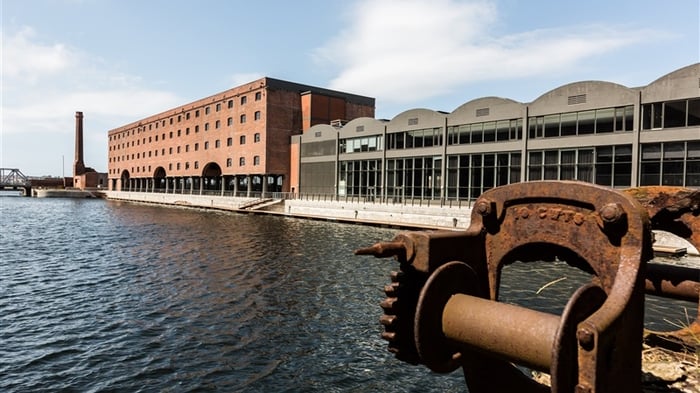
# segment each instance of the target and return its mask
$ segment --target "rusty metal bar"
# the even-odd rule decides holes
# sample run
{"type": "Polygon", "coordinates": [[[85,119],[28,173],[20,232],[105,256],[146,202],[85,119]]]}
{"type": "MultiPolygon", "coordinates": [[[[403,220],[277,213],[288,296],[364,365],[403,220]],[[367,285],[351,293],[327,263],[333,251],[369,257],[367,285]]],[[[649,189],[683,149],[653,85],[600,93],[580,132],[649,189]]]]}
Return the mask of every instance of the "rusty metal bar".
{"type": "Polygon", "coordinates": [[[549,372],[552,361],[552,350],[560,320],[559,316],[504,303],[500,303],[464,294],[456,294],[450,298],[443,311],[442,328],[444,335],[459,345],[464,345],[498,355],[539,371],[549,372]]]}
{"type": "Polygon", "coordinates": [[[700,270],[688,267],[650,263],[647,264],[645,284],[647,294],[694,302],[698,302],[700,297],[700,270]]]}

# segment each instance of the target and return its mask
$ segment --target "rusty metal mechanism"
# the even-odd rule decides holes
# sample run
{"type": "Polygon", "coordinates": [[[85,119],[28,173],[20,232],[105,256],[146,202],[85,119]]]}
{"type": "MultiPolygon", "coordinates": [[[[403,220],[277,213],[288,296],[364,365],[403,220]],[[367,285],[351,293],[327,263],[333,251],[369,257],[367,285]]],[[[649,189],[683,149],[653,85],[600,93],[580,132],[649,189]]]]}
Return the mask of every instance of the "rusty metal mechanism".
{"type": "MultiPolygon", "coordinates": [[[[619,191],[579,182],[528,182],[499,187],[485,192],[474,205],[470,227],[465,231],[426,231],[401,233],[390,242],[376,244],[355,253],[380,257],[394,256],[400,263],[400,271],[393,273],[382,306],[384,313],[380,321],[385,327],[384,338],[397,358],[413,364],[423,364],[435,372],[451,372],[461,366],[470,392],[537,392],[551,390],[527,377],[517,366],[550,373],[552,392],[639,392],[641,388],[641,356],[645,291],[658,295],[697,301],[700,289],[700,270],[647,264],[652,258],[652,226],[667,230],[687,239],[697,247],[699,242],[697,192],[663,194],[662,190],[619,191]],[[498,302],[501,273],[504,266],[517,261],[551,261],[559,259],[591,274],[592,279],[574,293],[560,316],[498,302]]],[[[697,319],[687,330],[698,329],[700,323],[697,319]]],[[[673,338],[689,333],[673,332],[673,338]]]]}

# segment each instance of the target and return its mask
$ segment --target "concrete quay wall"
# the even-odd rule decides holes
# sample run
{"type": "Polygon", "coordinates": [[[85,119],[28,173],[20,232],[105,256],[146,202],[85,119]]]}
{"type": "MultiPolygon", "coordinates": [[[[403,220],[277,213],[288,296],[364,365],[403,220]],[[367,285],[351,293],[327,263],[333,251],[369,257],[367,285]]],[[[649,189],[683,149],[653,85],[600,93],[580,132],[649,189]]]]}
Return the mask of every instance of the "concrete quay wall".
{"type": "Polygon", "coordinates": [[[349,222],[354,222],[405,227],[433,228],[446,229],[465,229],[469,227],[470,221],[471,209],[466,207],[432,206],[424,206],[393,204],[385,204],[366,202],[320,201],[298,200],[284,200],[285,213],[293,216],[308,217],[323,217],[336,219],[349,222]]]}
{"type": "Polygon", "coordinates": [[[466,207],[426,206],[335,201],[279,200],[277,204],[246,208],[259,199],[238,197],[206,195],[191,195],[135,192],[105,191],[107,199],[147,203],[215,209],[260,214],[274,214],[295,217],[328,220],[343,222],[410,228],[441,229],[465,229],[469,226],[471,209],[466,207]]]}
{"type": "Polygon", "coordinates": [[[112,200],[120,200],[136,202],[159,204],[201,208],[205,208],[236,211],[241,209],[241,207],[256,200],[256,198],[234,197],[226,197],[210,195],[186,195],[178,194],[156,193],[133,192],[111,191],[105,191],[106,197],[112,200]]]}
{"type": "MultiPolygon", "coordinates": [[[[351,223],[417,229],[443,229],[464,230],[470,226],[471,207],[449,206],[421,206],[406,204],[387,204],[366,202],[296,200],[278,200],[277,203],[248,208],[259,199],[253,198],[207,195],[191,195],[135,192],[105,191],[107,199],[198,208],[225,210],[245,213],[268,214],[351,223]]],[[[688,255],[699,256],[698,250],[684,239],[665,232],[655,231],[657,243],[666,246],[686,248],[688,255]]]]}

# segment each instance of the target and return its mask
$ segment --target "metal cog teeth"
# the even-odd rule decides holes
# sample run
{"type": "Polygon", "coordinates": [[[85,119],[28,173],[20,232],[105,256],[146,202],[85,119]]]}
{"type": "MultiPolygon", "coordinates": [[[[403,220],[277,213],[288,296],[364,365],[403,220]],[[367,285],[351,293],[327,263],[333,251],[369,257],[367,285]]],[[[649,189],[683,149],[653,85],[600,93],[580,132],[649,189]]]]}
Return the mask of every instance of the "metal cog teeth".
{"type": "Polygon", "coordinates": [[[379,321],[384,327],[384,331],[380,337],[389,342],[388,348],[389,352],[394,353],[397,359],[413,364],[419,364],[419,359],[414,341],[413,324],[418,296],[423,281],[420,276],[410,272],[400,271],[393,271],[390,276],[392,282],[385,286],[384,290],[387,297],[380,304],[384,312],[379,321]]]}

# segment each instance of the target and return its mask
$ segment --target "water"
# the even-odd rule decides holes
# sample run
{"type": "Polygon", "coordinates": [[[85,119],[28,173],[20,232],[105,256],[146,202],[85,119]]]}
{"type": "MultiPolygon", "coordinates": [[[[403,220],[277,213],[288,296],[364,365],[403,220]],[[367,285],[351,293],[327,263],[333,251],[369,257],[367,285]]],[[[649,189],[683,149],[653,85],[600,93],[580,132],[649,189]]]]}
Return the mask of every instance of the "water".
{"type": "MultiPolygon", "coordinates": [[[[352,250],[394,237],[396,230],[266,216],[246,215],[92,200],[2,197],[0,207],[0,392],[70,391],[108,392],[113,391],[216,391],[235,392],[302,391],[375,392],[466,392],[461,374],[437,375],[420,366],[411,366],[394,359],[379,336],[380,303],[389,272],[397,267],[389,260],[352,256],[352,250]]],[[[543,298],[541,307],[555,309],[562,304],[561,294],[576,286],[571,269],[514,264],[513,280],[504,282],[503,299],[535,304],[543,298]],[[565,273],[568,278],[547,289],[548,298],[523,289],[524,283],[535,289],[565,273]]]]}

